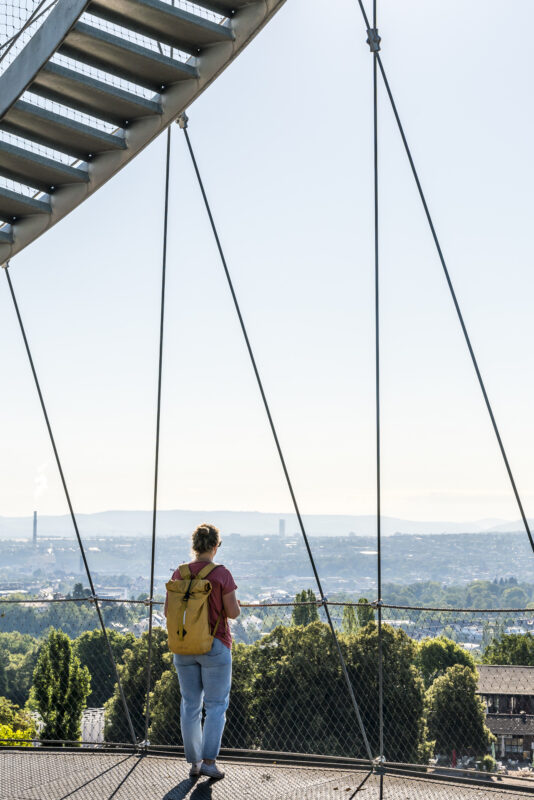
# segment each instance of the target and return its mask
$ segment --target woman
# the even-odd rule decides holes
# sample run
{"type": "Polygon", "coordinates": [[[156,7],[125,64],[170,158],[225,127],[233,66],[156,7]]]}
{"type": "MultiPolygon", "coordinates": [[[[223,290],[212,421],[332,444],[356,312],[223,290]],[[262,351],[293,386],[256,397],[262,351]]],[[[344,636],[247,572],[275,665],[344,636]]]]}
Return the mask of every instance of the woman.
{"type": "MultiPolygon", "coordinates": [[[[191,764],[190,777],[202,775],[217,779],[224,778],[224,773],[216,764],[224,728],[231,684],[232,661],[231,650],[232,638],[227,618],[236,619],[241,612],[235,592],[237,587],[231,574],[224,566],[218,565],[209,575],[212,591],[209,598],[209,616],[210,630],[214,629],[222,611],[221,623],[217,627],[211,651],[203,655],[187,655],[175,654],[173,658],[179,681],[181,692],[180,720],[186,760],[191,764]],[[205,718],[203,728],[201,723],[203,702],[205,709],[205,718]]],[[[221,542],[218,528],[209,524],[202,524],[192,533],[192,548],[194,560],[188,564],[192,574],[197,575],[207,563],[213,562],[221,542]]],[[[181,578],[178,568],[172,576],[173,581],[181,578]]]]}

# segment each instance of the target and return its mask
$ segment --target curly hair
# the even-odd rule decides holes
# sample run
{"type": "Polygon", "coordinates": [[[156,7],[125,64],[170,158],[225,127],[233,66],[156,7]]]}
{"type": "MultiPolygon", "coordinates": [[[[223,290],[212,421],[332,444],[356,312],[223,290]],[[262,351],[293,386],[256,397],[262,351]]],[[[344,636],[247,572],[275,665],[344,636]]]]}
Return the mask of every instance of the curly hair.
{"type": "Polygon", "coordinates": [[[219,533],[219,529],[213,525],[206,523],[204,523],[196,528],[192,535],[192,548],[194,553],[197,554],[204,553],[215,548],[219,544],[220,538],[219,533]]]}

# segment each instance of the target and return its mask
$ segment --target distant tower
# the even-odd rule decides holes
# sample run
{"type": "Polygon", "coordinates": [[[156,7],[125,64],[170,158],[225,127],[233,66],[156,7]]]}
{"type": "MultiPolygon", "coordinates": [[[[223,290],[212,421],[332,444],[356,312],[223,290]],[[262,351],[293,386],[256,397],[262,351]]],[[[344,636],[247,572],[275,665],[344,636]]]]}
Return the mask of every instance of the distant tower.
{"type": "Polygon", "coordinates": [[[33,548],[36,549],[37,547],[37,511],[33,511],[33,548]]]}
{"type": "Polygon", "coordinates": [[[279,536],[284,538],[285,534],[285,519],[279,519],[279,536]]]}

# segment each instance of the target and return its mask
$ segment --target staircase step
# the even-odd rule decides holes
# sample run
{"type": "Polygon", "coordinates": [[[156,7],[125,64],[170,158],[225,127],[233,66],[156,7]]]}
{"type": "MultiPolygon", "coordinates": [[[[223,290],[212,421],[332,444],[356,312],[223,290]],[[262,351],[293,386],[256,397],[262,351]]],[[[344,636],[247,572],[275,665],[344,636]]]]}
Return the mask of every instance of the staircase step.
{"type": "Polygon", "coordinates": [[[75,168],[61,163],[3,141],[0,141],[0,175],[35,188],[41,191],[49,193],[60,185],[76,183],[83,183],[88,181],[88,175],[86,170],[82,168],[75,168]]]}
{"type": "Polygon", "coordinates": [[[219,42],[233,40],[234,34],[230,28],[202,18],[159,0],[93,0],[87,10],[89,13],[186,52],[196,55],[205,47],[219,42]]]}
{"type": "Polygon", "coordinates": [[[51,214],[51,209],[49,201],[28,197],[1,187],[0,188],[0,219],[10,222],[20,218],[36,214],[51,214]]]}
{"type": "Polygon", "coordinates": [[[31,86],[31,91],[39,95],[107,121],[123,128],[128,121],[161,113],[160,102],[146,99],[56,64],[48,63],[39,73],[31,86]]]}
{"type": "Polygon", "coordinates": [[[81,160],[87,161],[89,157],[102,152],[125,149],[124,137],[119,134],[112,135],[62,116],[24,101],[18,101],[8,112],[0,123],[0,129],[65,153],[81,160]]]}
{"type": "Polygon", "coordinates": [[[71,30],[59,49],[61,54],[85,63],[142,86],[152,89],[157,92],[169,85],[180,81],[198,77],[196,68],[106,32],[87,24],[79,22],[71,30]]]}

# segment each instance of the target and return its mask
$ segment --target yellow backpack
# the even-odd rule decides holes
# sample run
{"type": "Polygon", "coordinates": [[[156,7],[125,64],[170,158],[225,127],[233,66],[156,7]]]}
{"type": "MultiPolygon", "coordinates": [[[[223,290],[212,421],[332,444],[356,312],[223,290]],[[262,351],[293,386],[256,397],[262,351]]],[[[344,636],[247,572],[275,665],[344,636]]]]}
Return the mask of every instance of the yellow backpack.
{"type": "Polygon", "coordinates": [[[210,562],[198,572],[197,576],[192,575],[188,564],[184,564],[179,567],[180,579],[167,581],[166,588],[168,593],[167,626],[169,648],[173,653],[186,655],[200,655],[209,652],[222,615],[222,610],[213,631],[210,630],[209,619],[209,599],[212,589],[211,582],[206,579],[210,572],[218,565],[210,562]]]}

